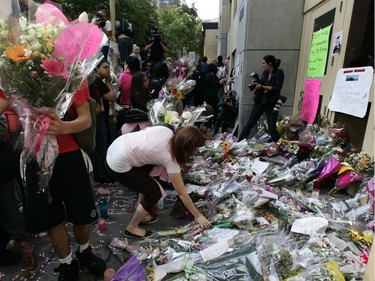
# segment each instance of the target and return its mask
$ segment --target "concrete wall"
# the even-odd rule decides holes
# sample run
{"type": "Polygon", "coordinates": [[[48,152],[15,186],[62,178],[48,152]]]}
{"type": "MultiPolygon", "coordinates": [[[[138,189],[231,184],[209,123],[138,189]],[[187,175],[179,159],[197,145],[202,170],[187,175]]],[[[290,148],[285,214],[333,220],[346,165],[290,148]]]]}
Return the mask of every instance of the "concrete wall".
{"type": "Polygon", "coordinates": [[[298,0],[284,0],[280,1],[268,0],[250,0],[242,2],[239,8],[239,17],[238,34],[237,47],[243,61],[242,78],[241,84],[236,86],[240,95],[240,105],[239,118],[240,130],[248,119],[253,103],[253,93],[249,91],[248,85],[251,81],[249,74],[254,71],[261,75],[262,70],[261,65],[263,57],[268,54],[273,55],[281,60],[280,68],[284,69],[285,79],[282,94],[288,98],[286,104],[283,105],[280,112],[291,116],[294,97],[300,46],[303,18],[304,1],[298,0]],[[242,44],[244,46],[243,50],[240,49],[242,44]]]}
{"type": "Polygon", "coordinates": [[[206,56],[207,57],[209,61],[216,59],[217,55],[217,38],[218,30],[216,29],[206,29],[204,47],[204,56],[206,56]]]}

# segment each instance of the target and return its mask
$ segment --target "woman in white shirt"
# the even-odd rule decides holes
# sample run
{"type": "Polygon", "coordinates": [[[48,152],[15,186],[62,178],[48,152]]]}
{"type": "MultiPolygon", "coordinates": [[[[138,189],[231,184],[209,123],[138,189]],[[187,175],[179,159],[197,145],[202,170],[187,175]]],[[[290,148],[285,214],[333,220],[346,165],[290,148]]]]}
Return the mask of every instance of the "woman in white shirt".
{"type": "Polygon", "coordinates": [[[210,223],[199,211],[186,191],[184,183],[181,174],[181,165],[186,164],[189,158],[194,155],[199,147],[204,145],[206,138],[196,127],[190,126],[183,128],[176,133],[170,128],[163,126],[154,126],[141,131],[136,132],[123,135],[117,138],[110,146],[107,153],[107,169],[109,174],[114,178],[131,189],[136,190],[144,196],[137,208],[130,223],[126,228],[124,232],[125,236],[132,238],[145,238],[151,236],[152,232],[146,230],[139,227],[139,224],[148,216],[150,211],[162,196],[164,191],[155,179],[149,175],[151,169],[154,165],[164,167],[174,188],[185,206],[195,218],[200,225],[205,228],[210,227],[210,223]]]}

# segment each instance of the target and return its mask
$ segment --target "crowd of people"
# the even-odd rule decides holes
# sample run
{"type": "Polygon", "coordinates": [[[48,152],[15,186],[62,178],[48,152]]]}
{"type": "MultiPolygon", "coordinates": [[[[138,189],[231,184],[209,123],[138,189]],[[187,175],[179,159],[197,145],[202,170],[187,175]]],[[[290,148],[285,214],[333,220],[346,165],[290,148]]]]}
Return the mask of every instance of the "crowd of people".
{"type": "MultiPolygon", "coordinates": [[[[155,205],[164,193],[162,185],[169,181],[179,195],[182,202],[203,228],[210,228],[210,223],[199,211],[186,191],[181,174],[181,168],[197,152],[197,148],[204,145],[208,135],[207,130],[214,134],[235,131],[235,123],[238,113],[237,93],[231,85],[234,81],[234,68],[229,72],[222,56],[210,62],[206,56],[201,57],[190,72],[184,73],[186,79],[195,80],[195,88],[182,99],[182,106],[200,106],[205,104],[212,112],[213,116],[205,126],[207,131],[190,125],[176,132],[172,126],[152,126],[148,118],[148,102],[152,99],[158,99],[163,86],[173,74],[167,62],[168,46],[160,30],[154,29],[146,46],[139,46],[133,41],[131,26],[124,24],[125,28],[116,33],[120,57],[121,72],[113,75],[109,58],[109,39],[102,49],[104,58],[95,68],[92,74],[75,95],[67,113],[74,117],[72,121],[62,120],[54,113],[48,113],[51,119],[46,134],[55,136],[59,147],[59,154],[55,162],[47,194],[38,191],[38,167],[35,161],[28,163],[25,173],[27,194],[20,193],[22,183],[17,162],[4,164],[13,168],[13,176],[5,179],[1,178],[0,199],[8,204],[0,204],[2,217],[10,219],[0,222],[0,265],[17,264],[21,258],[19,254],[10,250],[25,231],[33,233],[46,231],[52,246],[60,262],[58,280],[77,280],[80,266],[85,266],[95,275],[102,276],[106,268],[105,262],[93,254],[90,244],[90,224],[98,219],[90,176],[86,167],[85,156],[75,139],[74,134],[88,128],[91,122],[89,104],[90,98],[96,102],[96,126],[95,149],[89,153],[93,168],[93,178],[95,182],[107,182],[118,181],[141,194],[138,206],[130,223],[124,230],[124,235],[130,238],[144,238],[153,234],[139,227],[142,222],[153,223],[157,221],[155,205]],[[70,244],[66,222],[73,223],[73,232],[77,247],[75,254],[70,244]],[[167,178],[160,177],[160,168],[167,173],[167,178]],[[19,206],[23,207],[23,218],[20,213],[19,206]],[[153,178],[156,172],[158,180],[153,178]]],[[[276,128],[277,112],[272,110],[283,85],[284,73],[279,67],[281,61],[267,55],[263,60],[264,71],[259,81],[255,82],[257,99],[249,120],[239,136],[239,140],[247,138],[251,129],[262,114],[266,112],[271,137],[274,142],[278,140],[276,128]]],[[[0,128],[0,145],[8,145],[8,153],[13,153],[14,158],[1,156],[1,161],[19,159],[21,150],[15,149],[16,143],[8,133],[19,135],[22,127],[11,128],[9,116],[0,128]]],[[[112,29],[110,21],[106,20],[106,7],[100,4],[95,21],[106,35],[110,36],[112,29]]],[[[0,91],[0,114],[11,110],[6,93],[0,91]]]]}

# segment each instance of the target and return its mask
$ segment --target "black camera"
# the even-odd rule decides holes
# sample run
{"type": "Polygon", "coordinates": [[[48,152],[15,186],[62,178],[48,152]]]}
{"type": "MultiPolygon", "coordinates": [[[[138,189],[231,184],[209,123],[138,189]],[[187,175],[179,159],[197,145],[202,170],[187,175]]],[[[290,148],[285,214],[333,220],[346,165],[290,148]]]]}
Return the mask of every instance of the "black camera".
{"type": "Polygon", "coordinates": [[[160,31],[156,28],[152,29],[150,31],[150,36],[151,40],[156,41],[160,40],[161,38],[160,31]]]}
{"type": "Polygon", "coordinates": [[[251,76],[253,80],[253,83],[248,85],[248,86],[251,92],[252,91],[255,89],[257,83],[260,84],[260,79],[258,74],[254,72],[250,74],[250,78],[251,76]]]}
{"type": "Polygon", "coordinates": [[[279,111],[279,110],[281,106],[281,105],[285,103],[287,99],[287,97],[280,95],[279,94],[277,102],[274,107],[273,110],[274,111],[279,111]]]}
{"type": "Polygon", "coordinates": [[[106,26],[106,20],[102,14],[101,13],[97,13],[95,17],[96,17],[96,24],[97,24],[102,28],[106,26]]]}

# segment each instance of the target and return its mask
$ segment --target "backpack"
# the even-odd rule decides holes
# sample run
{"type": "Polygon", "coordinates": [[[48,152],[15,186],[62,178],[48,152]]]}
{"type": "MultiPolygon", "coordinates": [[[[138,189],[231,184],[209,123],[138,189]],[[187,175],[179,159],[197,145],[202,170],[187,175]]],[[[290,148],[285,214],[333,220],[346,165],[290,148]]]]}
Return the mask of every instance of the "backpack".
{"type": "MultiPolygon", "coordinates": [[[[96,141],[95,143],[96,137],[96,108],[97,104],[95,100],[92,98],[90,98],[89,103],[91,118],[91,126],[88,128],[78,133],[72,134],[74,135],[79,146],[82,150],[89,154],[90,153],[95,149],[96,141]]],[[[63,119],[63,120],[68,121],[70,121],[74,119],[66,113],[63,119]]]]}
{"type": "Polygon", "coordinates": [[[159,97],[159,93],[162,87],[165,83],[166,81],[165,77],[151,77],[149,81],[149,87],[152,98],[157,98],[159,97]]]}

